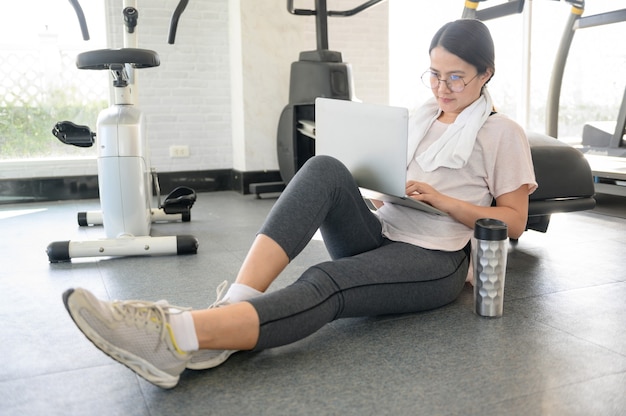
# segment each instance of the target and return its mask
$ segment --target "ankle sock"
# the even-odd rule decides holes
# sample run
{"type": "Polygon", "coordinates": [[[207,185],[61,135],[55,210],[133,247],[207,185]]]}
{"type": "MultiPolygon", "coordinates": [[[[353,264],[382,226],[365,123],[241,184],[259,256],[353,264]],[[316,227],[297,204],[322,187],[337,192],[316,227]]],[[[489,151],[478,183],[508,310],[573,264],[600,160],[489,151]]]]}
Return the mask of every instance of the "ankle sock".
{"type": "Polygon", "coordinates": [[[187,311],[184,311],[180,313],[174,313],[169,315],[169,322],[173,332],[177,344],[180,349],[187,352],[197,351],[199,348],[199,344],[191,312],[187,311]]]}
{"type": "Polygon", "coordinates": [[[249,286],[242,284],[237,283],[233,283],[229,288],[224,298],[229,304],[235,303],[243,301],[254,298],[263,294],[263,293],[249,286]]]}
{"type": "MultiPolygon", "coordinates": [[[[199,344],[192,316],[189,311],[183,311],[179,313],[173,313],[169,315],[169,322],[173,332],[178,347],[183,351],[190,352],[199,350],[199,344]]],[[[229,288],[224,298],[230,304],[235,303],[254,298],[263,294],[263,293],[253,288],[243,284],[233,283],[229,288]]]]}

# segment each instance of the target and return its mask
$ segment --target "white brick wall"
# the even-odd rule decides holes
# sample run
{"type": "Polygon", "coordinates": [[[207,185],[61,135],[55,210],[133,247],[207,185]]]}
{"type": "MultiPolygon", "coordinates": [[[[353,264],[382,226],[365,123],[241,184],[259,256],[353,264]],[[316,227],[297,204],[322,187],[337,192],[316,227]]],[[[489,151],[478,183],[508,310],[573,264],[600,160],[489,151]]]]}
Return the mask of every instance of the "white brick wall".
{"type": "MultiPolygon", "coordinates": [[[[356,97],[361,100],[373,103],[385,104],[389,103],[389,49],[388,2],[384,2],[351,17],[334,17],[329,19],[329,49],[342,52],[343,61],[351,64],[352,66],[356,97]]],[[[347,10],[365,2],[363,1],[347,0],[335,1],[329,0],[329,10],[347,10]]]]}
{"type": "MultiPolygon", "coordinates": [[[[228,5],[226,0],[192,0],[180,19],[175,44],[169,46],[167,39],[170,19],[173,11],[178,2],[170,0],[139,0],[137,7],[139,11],[139,47],[158,51],[161,62],[161,67],[139,70],[139,103],[146,116],[146,129],[150,142],[152,165],[159,171],[178,171],[232,168],[232,155],[230,119],[230,108],[228,22],[228,5]],[[189,145],[191,157],[175,159],[169,157],[169,145],[189,145]]],[[[122,47],[121,10],[121,0],[107,0],[110,25],[109,34],[112,47],[122,47]]]]}
{"type": "MultiPolygon", "coordinates": [[[[175,45],[167,44],[169,21],[177,0],[138,0],[139,20],[139,47],[156,50],[161,57],[161,67],[139,70],[139,103],[146,116],[151,152],[152,166],[160,172],[236,168],[240,170],[278,170],[276,154],[276,130],[280,113],[287,103],[290,63],[297,60],[299,51],[316,49],[314,18],[290,15],[286,10],[286,0],[191,0],[180,21],[175,45]],[[239,50],[231,44],[238,41],[243,54],[243,68],[237,68],[243,79],[243,97],[240,103],[231,103],[231,51],[239,50]],[[235,39],[229,36],[229,2],[240,2],[241,39],[235,39]],[[190,145],[190,158],[173,158],[169,157],[169,145],[190,145]],[[240,109],[245,128],[231,125],[233,107],[240,109]],[[235,132],[241,132],[244,137],[234,137],[235,132]],[[233,146],[238,139],[242,146],[233,146]]],[[[352,64],[357,97],[363,101],[388,103],[388,46],[387,5],[384,3],[352,17],[329,19],[329,48],[342,52],[344,61],[352,64]]],[[[109,39],[111,47],[122,47],[121,0],[106,0],[109,25],[109,39]]],[[[329,0],[329,10],[349,10],[364,1],[355,0],[329,0]]],[[[313,2],[296,0],[296,8],[313,8],[313,2]]]]}

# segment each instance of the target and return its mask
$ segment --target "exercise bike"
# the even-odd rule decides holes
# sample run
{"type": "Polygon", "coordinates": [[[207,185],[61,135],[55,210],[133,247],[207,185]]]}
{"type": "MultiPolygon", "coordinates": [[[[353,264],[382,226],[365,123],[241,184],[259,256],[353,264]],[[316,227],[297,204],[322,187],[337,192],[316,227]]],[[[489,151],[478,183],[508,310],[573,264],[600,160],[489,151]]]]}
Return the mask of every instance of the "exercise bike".
{"type": "MultiPolygon", "coordinates": [[[[161,204],[160,190],[156,174],[150,167],[144,117],[142,112],[136,105],[136,70],[160,66],[159,56],[155,51],[137,48],[137,32],[138,12],[135,6],[136,0],[123,0],[123,16],[125,27],[123,48],[94,50],[81,53],[77,56],[77,68],[83,70],[108,70],[111,75],[113,104],[99,113],[97,124],[97,135],[86,126],[80,126],[68,121],[57,122],[52,131],[53,135],[65,144],[83,147],[98,146],[98,177],[101,211],[83,212],[78,213],[79,226],[103,225],[107,238],[87,241],[58,241],[48,244],[47,253],[51,263],[66,262],[78,257],[197,254],[198,240],[190,235],[150,237],[152,222],[181,221],[190,222],[190,211],[196,199],[195,190],[185,187],[175,188],[161,204]],[[154,186],[159,203],[158,208],[151,208],[154,186]]],[[[180,0],[171,19],[168,42],[173,45],[179,19],[189,0],[180,0]]],[[[89,34],[85,18],[78,0],[69,0],[77,15],[84,40],[89,40],[89,34]]]]}

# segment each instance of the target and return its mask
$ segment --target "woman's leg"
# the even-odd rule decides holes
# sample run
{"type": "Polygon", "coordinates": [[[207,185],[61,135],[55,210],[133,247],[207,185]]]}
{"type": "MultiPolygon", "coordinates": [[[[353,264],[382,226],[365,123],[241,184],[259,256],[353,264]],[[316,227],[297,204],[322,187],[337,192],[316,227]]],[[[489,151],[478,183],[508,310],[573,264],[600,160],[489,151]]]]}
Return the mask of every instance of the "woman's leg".
{"type": "Polygon", "coordinates": [[[258,350],[287,344],[303,338],[313,333],[330,321],[345,317],[370,316],[416,312],[440,307],[455,300],[464,285],[469,261],[467,251],[445,252],[428,250],[407,244],[387,241],[381,247],[358,255],[319,264],[307,270],[297,282],[283,289],[249,301],[219,308],[192,312],[201,349],[219,349],[258,350]]]}
{"type": "Polygon", "coordinates": [[[248,304],[241,306],[235,303],[254,298],[265,291],[287,265],[308,243],[319,228],[332,258],[336,258],[351,255],[378,247],[383,241],[380,222],[365,204],[356,184],[349,171],[338,160],[325,156],[319,156],[310,159],[297,173],[274,206],[253,243],[240,269],[235,282],[225,295],[226,302],[221,302],[220,307],[192,313],[196,337],[201,348],[210,349],[196,353],[188,367],[195,369],[211,368],[224,362],[235,350],[252,348],[258,339],[259,321],[255,310],[248,304]],[[236,304],[233,308],[227,309],[225,304],[236,304]]]}
{"type": "Polygon", "coordinates": [[[264,292],[289,262],[299,254],[309,242],[317,230],[321,230],[327,248],[332,258],[349,256],[378,247],[382,242],[380,222],[365,204],[356,184],[348,170],[338,160],[325,156],[317,156],[309,160],[298,172],[289,184],[272,209],[254,241],[238,274],[236,282],[264,292]]]}
{"type": "Polygon", "coordinates": [[[258,234],[248,252],[240,268],[235,283],[242,284],[248,286],[260,292],[265,292],[269,286],[284,269],[288,264],[290,260],[284,250],[275,241],[263,234],[258,234]]]}
{"type": "Polygon", "coordinates": [[[219,350],[252,350],[258,341],[259,331],[259,321],[257,312],[249,302],[241,302],[216,308],[191,311],[200,349],[219,350]]]}
{"type": "Polygon", "coordinates": [[[354,256],[320,264],[308,269],[297,282],[286,288],[249,301],[258,313],[260,329],[255,349],[259,350],[290,343],[312,334],[327,323],[340,318],[417,312],[437,308],[455,300],[463,288],[468,269],[469,259],[467,251],[447,252],[427,250],[406,243],[388,242],[380,248],[354,256]]]}

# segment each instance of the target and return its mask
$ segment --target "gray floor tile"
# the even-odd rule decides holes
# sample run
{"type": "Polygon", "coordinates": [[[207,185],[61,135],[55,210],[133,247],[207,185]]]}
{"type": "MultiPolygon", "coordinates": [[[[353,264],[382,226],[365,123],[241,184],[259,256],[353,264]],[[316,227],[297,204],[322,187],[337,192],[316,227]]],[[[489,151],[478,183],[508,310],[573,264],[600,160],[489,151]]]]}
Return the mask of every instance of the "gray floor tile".
{"type": "MultiPolygon", "coordinates": [[[[68,287],[85,286],[101,298],[167,300],[180,306],[205,307],[215,300],[215,287],[224,280],[233,280],[248,247],[275,200],[244,196],[231,192],[200,194],[190,223],[155,224],[152,235],[194,234],[200,241],[198,255],[124,258],[77,259],[69,263],[49,264],[45,250],[50,241],[103,238],[102,227],[77,227],[76,211],[98,210],[98,201],[74,201],[0,206],[0,316],[4,342],[0,343],[0,415],[44,414],[203,415],[385,414],[446,415],[502,414],[617,415],[626,413],[624,390],[626,383],[626,275],[624,268],[626,223],[619,204],[604,216],[593,212],[553,215],[547,234],[528,232],[509,251],[503,318],[487,319],[474,315],[472,289],[468,285],[457,300],[444,308],[414,315],[346,319],[329,324],[317,333],[292,345],[255,353],[239,352],[221,367],[206,371],[185,371],[176,390],[160,390],[99,352],[75,327],[62,306],[61,295],[68,287]]],[[[322,242],[314,239],[269,290],[289,285],[310,265],[329,259],[322,242]]]]}
{"type": "Polygon", "coordinates": [[[613,374],[557,388],[544,390],[527,396],[523,396],[494,403],[488,403],[477,405],[470,405],[462,411],[457,413],[459,416],[471,414],[489,416],[499,416],[504,414],[513,416],[540,415],[569,415],[573,416],[608,415],[622,415],[626,406],[626,396],[623,391],[626,384],[626,375],[623,373],[613,374]]]}
{"type": "Polygon", "coordinates": [[[52,415],[56,416],[77,415],[108,415],[149,416],[150,412],[142,395],[136,376],[124,367],[114,364],[88,367],[79,370],[58,372],[45,375],[0,382],[0,396],[2,400],[0,414],[8,416],[29,415],[52,415]]]}

